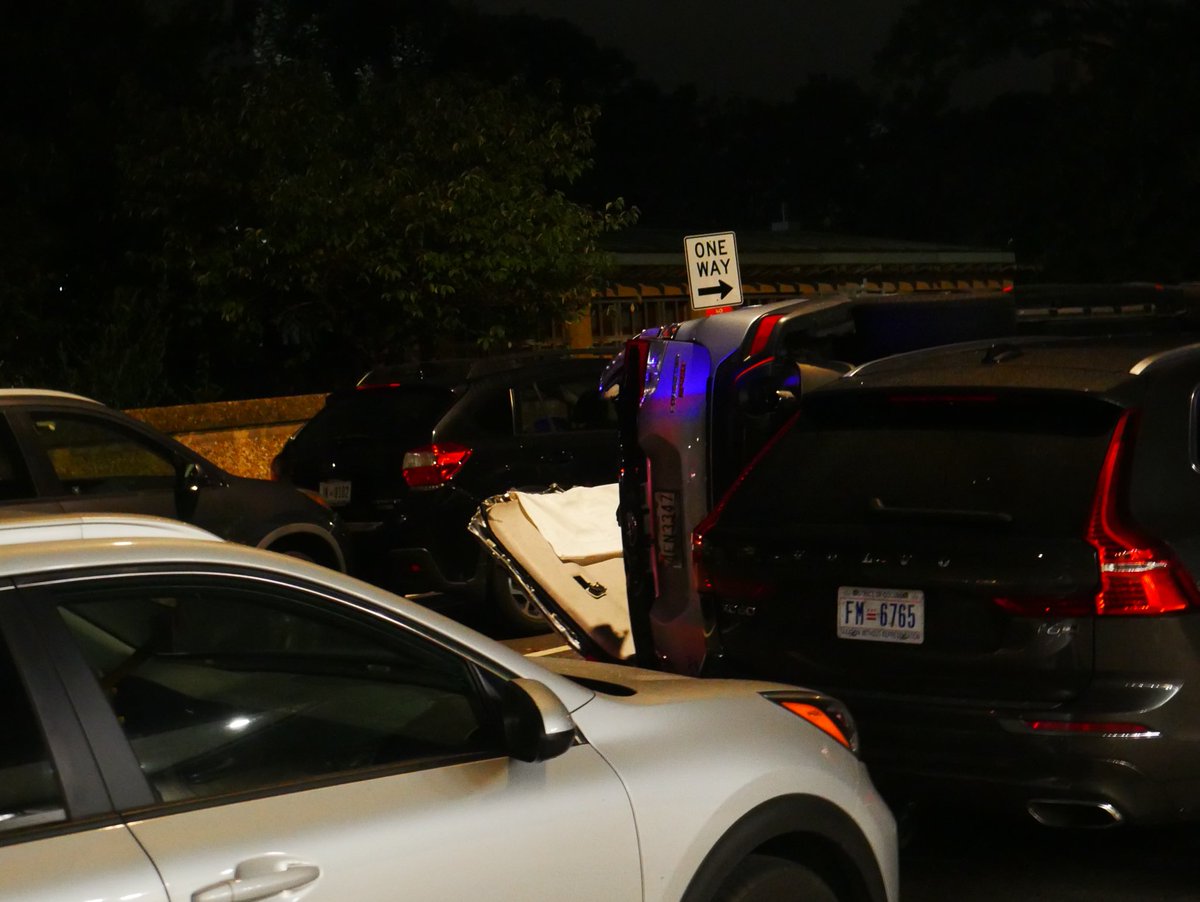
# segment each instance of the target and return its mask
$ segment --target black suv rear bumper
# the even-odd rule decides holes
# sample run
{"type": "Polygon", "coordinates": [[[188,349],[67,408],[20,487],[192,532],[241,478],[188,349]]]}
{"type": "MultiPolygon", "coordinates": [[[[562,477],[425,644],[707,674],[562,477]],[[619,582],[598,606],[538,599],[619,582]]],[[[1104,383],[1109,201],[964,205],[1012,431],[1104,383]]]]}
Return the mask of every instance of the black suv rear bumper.
{"type": "MultiPolygon", "coordinates": [[[[1162,710],[1138,715],[1086,715],[1087,720],[1141,721],[1159,735],[1127,736],[1033,732],[1025,723],[1030,713],[989,709],[882,707],[876,700],[855,699],[852,693],[840,693],[854,713],[860,729],[863,756],[878,787],[897,809],[911,802],[955,803],[1029,815],[1051,826],[1101,827],[1127,823],[1163,823],[1200,819],[1200,741],[1187,738],[1186,731],[1168,727],[1162,710]]],[[[1055,717],[1068,719],[1071,714],[1059,710],[1055,717]]]]}

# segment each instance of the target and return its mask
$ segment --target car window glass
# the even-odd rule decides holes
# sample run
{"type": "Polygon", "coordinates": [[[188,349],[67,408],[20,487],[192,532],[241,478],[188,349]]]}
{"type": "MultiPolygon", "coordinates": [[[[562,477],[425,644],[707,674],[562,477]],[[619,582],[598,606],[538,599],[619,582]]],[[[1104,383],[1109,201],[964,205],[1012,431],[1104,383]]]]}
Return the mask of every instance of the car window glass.
{"type": "Polygon", "coordinates": [[[327,600],[278,595],[224,584],[173,588],[72,589],[61,600],[60,613],[104,689],[144,771],[162,801],[176,801],[251,791],[382,765],[426,765],[502,753],[501,731],[494,708],[469,664],[451,652],[397,628],[385,633],[371,624],[330,613],[327,600]]]}
{"type": "Polygon", "coordinates": [[[573,431],[616,428],[616,409],[614,403],[601,394],[594,379],[574,380],[562,383],[560,390],[570,406],[568,417],[569,428],[573,431]]]}
{"type": "Polygon", "coordinates": [[[0,500],[8,500],[30,498],[35,494],[28,471],[20,455],[15,441],[6,423],[0,417],[0,500]]]}
{"type": "Polygon", "coordinates": [[[444,422],[453,421],[453,431],[455,435],[464,437],[479,435],[498,437],[511,436],[513,432],[513,415],[511,394],[508,384],[484,384],[475,385],[467,391],[459,405],[452,409],[444,422]]]}
{"type": "Polygon", "coordinates": [[[379,439],[415,444],[429,441],[430,431],[455,398],[450,388],[436,385],[417,385],[405,387],[358,390],[335,397],[304,427],[295,440],[298,447],[330,450],[338,443],[379,439]]]}
{"type": "Polygon", "coordinates": [[[517,387],[516,392],[520,432],[527,433],[574,431],[615,428],[616,420],[615,405],[598,392],[596,373],[588,372],[552,377],[544,377],[517,387]]]}
{"type": "Polygon", "coordinates": [[[0,643],[0,720],[4,729],[4,738],[0,746],[0,834],[25,827],[64,820],[66,815],[55,769],[48,753],[46,743],[26,692],[7,647],[0,643]]]}
{"type": "Polygon", "coordinates": [[[1092,505],[1100,469],[1120,409],[1089,398],[982,394],[978,398],[897,393],[893,395],[812,395],[795,427],[785,434],[746,476],[740,490],[729,498],[722,520],[731,524],[763,523],[764,512],[771,512],[775,528],[822,531],[833,527],[871,530],[873,536],[896,534],[910,538],[922,530],[963,528],[964,511],[974,515],[974,529],[1001,530],[1005,536],[1081,535],[1092,505]]]}
{"type": "Polygon", "coordinates": [[[562,395],[557,384],[550,380],[544,381],[540,380],[516,386],[517,429],[524,434],[568,431],[569,419],[570,405],[562,395]]]}
{"type": "Polygon", "coordinates": [[[31,414],[36,436],[64,488],[70,493],[82,495],[171,488],[176,475],[174,461],[164,450],[151,447],[148,443],[118,425],[89,417],[35,412],[31,414]]]}

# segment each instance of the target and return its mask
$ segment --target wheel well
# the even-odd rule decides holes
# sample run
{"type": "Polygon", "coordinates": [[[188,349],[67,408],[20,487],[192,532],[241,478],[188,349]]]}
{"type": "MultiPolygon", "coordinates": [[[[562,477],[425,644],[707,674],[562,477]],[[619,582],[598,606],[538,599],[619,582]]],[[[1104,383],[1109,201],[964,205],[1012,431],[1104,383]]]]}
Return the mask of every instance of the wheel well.
{"type": "Polygon", "coordinates": [[[853,859],[841,846],[828,837],[815,833],[799,831],[775,837],[754,849],[751,854],[762,854],[789,860],[809,868],[827,882],[838,898],[847,902],[871,902],[871,896],[853,859]]]}
{"type": "Polygon", "coordinates": [[[692,879],[684,896],[684,902],[709,902],[725,880],[749,854],[771,855],[790,860],[810,868],[828,882],[840,898],[853,902],[874,902],[886,899],[884,880],[870,844],[849,815],[825,799],[804,795],[791,795],[770,800],[747,813],[732,826],[709,853],[692,879]]]}
{"type": "Polygon", "coordinates": [[[342,569],[338,558],[327,542],[321,537],[312,533],[297,532],[285,535],[277,539],[269,545],[264,547],[268,550],[284,554],[297,553],[306,557],[316,563],[337,570],[342,569]]]}

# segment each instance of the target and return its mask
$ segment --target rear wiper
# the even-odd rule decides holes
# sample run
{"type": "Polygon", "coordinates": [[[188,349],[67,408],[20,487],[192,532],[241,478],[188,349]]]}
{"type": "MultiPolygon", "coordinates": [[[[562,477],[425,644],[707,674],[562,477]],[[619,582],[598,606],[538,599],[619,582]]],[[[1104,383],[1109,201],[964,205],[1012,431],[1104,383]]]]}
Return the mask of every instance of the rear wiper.
{"type": "Polygon", "coordinates": [[[873,497],[870,503],[870,510],[874,513],[885,516],[909,520],[926,520],[946,522],[1005,523],[1011,523],[1013,519],[1011,514],[1001,511],[907,507],[888,506],[880,497],[873,497]]]}

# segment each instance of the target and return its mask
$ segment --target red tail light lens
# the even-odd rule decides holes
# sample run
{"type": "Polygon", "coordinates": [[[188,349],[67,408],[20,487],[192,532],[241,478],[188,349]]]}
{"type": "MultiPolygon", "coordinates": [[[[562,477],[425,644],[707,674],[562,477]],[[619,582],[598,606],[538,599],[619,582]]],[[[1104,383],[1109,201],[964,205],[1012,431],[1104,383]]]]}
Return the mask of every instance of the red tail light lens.
{"type": "Polygon", "coordinates": [[[470,448],[453,443],[438,443],[411,450],[405,454],[402,463],[404,480],[411,489],[431,489],[445,485],[453,480],[472,453],[470,448]]]}
{"type": "Polygon", "coordinates": [[[782,317],[782,314],[771,314],[762,318],[756,326],[747,356],[751,358],[761,353],[766,347],[774,328],[782,317]]]}
{"type": "Polygon", "coordinates": [[[1054,720],[1026,720],[1026,725],[1035,732],[1044,733],[1088,734],[1110,737],[1151,738],[1159,736],[1159,732],[1146,725],[1132,722],[1076,721],[1054,720]]]}
{"type": "Polygon", "coordinates": [[[1095,613],[1102,615],[1156,615],[1188,609],[1200,603],[1200,597],[1189,574],[1168,549],[1146,538],[1124,520],[1120,504],[1128,474],[1129,449],[1133,442],[1135,415],[1127,410],[1117,423],[1104,461],[1085,539],[1096,549],[1100,566],[1100,589],[1095,598],[1095,613]]]}

